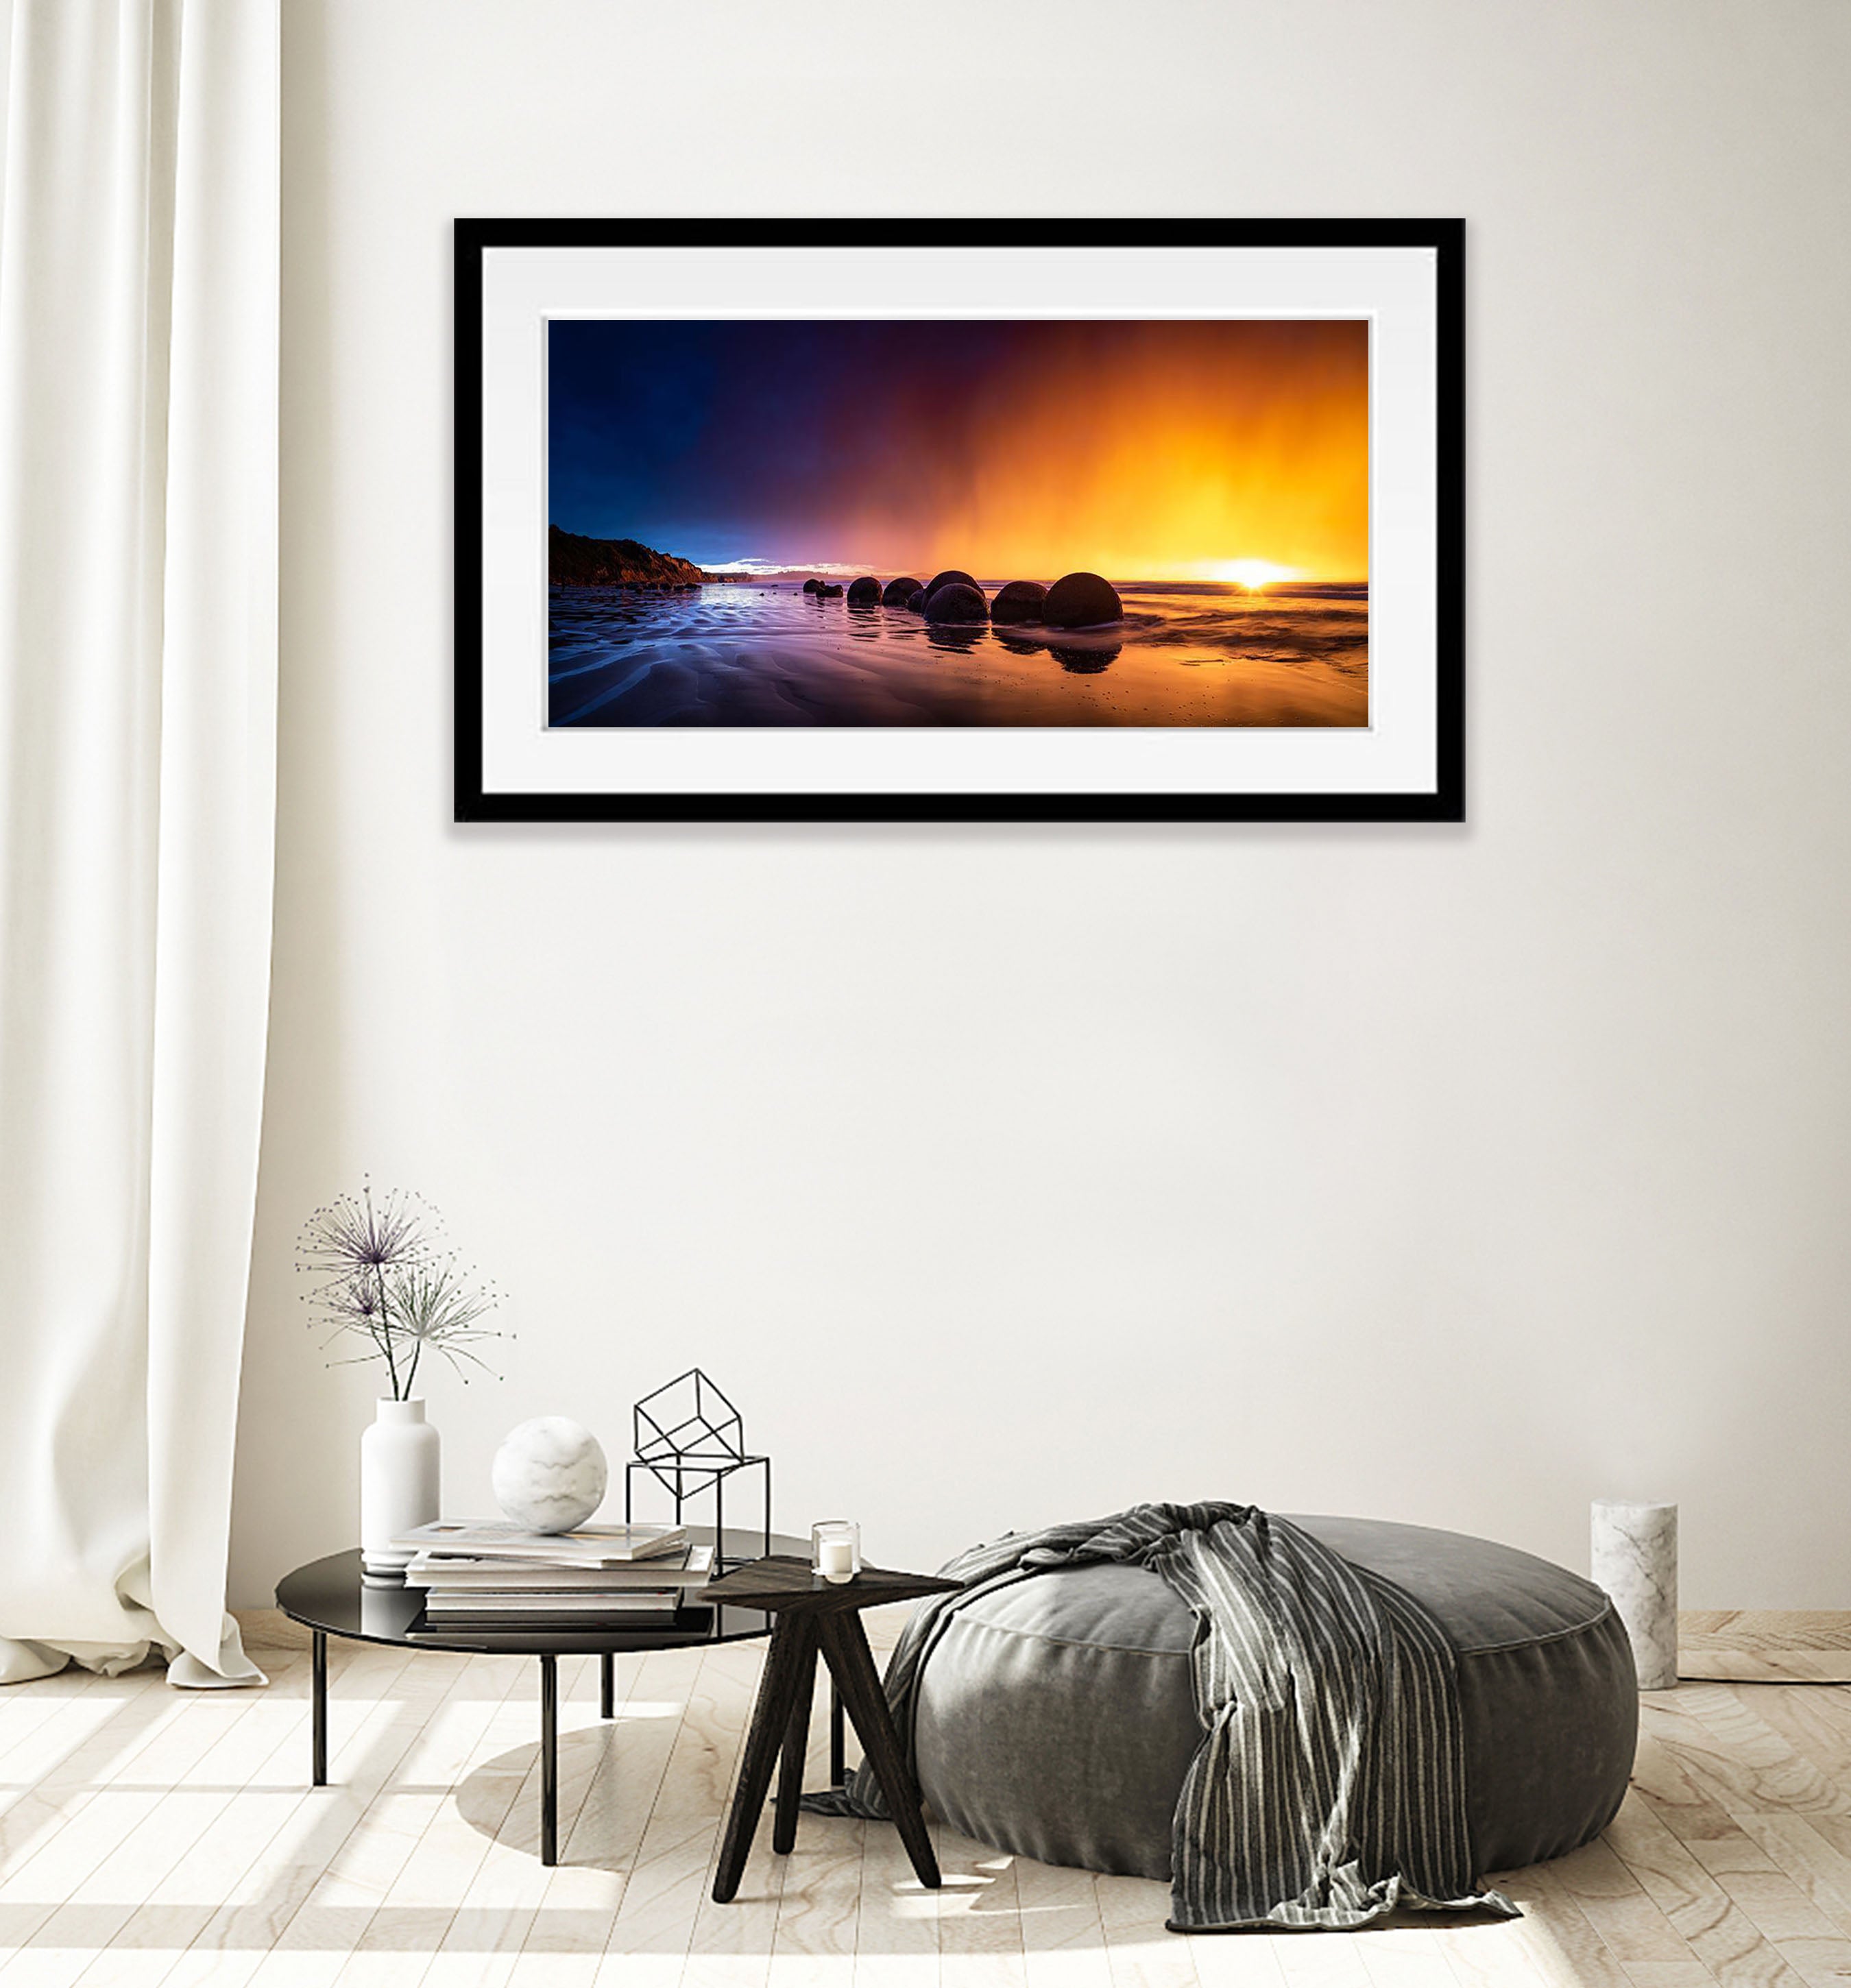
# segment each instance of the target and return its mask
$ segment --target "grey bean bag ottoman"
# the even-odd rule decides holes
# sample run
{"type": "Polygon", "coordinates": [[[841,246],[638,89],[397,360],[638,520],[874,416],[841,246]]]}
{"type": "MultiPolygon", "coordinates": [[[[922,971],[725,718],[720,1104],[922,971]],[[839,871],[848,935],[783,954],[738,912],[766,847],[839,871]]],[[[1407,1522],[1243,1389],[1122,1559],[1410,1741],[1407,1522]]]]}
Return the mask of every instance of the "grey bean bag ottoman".
{"type": "MultiPolygon", "coordinates": [[[[1000,1589],[955,1613],[925,1667],[916,1708],[916,1759],[922,1792],[939,1817],[974,1840],[1048,1863],[1168,1881],[1174,1811],[1185,1771],[1203,1735],[1193,1700],[1190,1660],[1196,1618],[1161,1578],[1139,1567],[1098,1564],[1045,1572],[1000,1589]]],[[[1633,1762],[1638,1693],[1628,1638],[1606,1595],[1588,1581],[1526,1553],[1453,1533],[1373,1520],[1293,1516],[1294,1521],[1355,1564],[1395,1581],[1428,1607],[1457,1646],[1470,1824],[1478,1871],[1509,1871],[1564,1854],[1594,1838],[1618,1810],[1633,1762]]]]}

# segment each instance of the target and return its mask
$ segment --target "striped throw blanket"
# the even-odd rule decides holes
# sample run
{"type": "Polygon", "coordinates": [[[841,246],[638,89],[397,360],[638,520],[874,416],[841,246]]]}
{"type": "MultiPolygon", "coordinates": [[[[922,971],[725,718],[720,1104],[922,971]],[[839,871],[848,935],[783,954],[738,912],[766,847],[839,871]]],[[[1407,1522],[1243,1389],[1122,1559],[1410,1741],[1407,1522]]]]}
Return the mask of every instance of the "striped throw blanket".
{"type": "MultiPolygon", "coordinates": [[[[1171,1929],[1190,1932],[1254,1927],[1348,1929],[1368,1923],[1398,1905],[1518,1915],[1510,1900],[1477,1884],[1467,1826],[1455,1653],[1446,1633],[1426,1610],[1394,1584],[1352,1564],[1297,1526],[1250,1506],[1213,1503],[1139,1506],[1111,1518],[1012,1536],[969,1550],[941,1570],[963,1587],[921,1604],[894,1653],[885,1682],[897,1728],[910,1752],[919,1679],[939,1635],[959,1608],[999,1586],[1047,1570],[1098,1560],[1145,1567],[1163,1578],[1198,1617],[1193,1684],[1205,1737],[1187,1772],[1174,1817],[1171,1929]]],[[[841,1796],[810,1797],[807,1807],[878,1817],[885,1813],[871,1773],[863,1767],[841,1796]]]]}

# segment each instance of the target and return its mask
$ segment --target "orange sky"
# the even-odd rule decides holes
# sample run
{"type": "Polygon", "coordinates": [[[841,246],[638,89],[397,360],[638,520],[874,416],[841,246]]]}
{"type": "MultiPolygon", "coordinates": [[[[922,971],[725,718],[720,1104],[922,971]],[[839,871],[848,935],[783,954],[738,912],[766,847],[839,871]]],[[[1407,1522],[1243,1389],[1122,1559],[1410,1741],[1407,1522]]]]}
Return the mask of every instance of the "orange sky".
{"type": "Polygon", "coordinates": [[[966,432],[986,438],[970,451],[956,489],[941,491],[926,553],[930,563],[963,565],[980,574],[1043,576],[1081,567],[1126,580],[1212,576],[1214,566],[1257,559],[1318,580],[1366,580],[1368,570],[1368,325],[1359,321],[1288,324],[1147,323],[1108,374],[1090,365],[1083,338],[987,385],[966,432]]]}

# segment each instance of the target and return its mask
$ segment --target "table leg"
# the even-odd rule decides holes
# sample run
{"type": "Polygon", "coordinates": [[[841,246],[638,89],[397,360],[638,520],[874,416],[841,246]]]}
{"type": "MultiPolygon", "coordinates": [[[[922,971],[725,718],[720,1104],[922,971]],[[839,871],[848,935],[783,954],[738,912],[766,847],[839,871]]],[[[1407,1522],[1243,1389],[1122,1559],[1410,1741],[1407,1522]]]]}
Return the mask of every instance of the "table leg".
{"type": "Polygon", "coordinates": [[[792,1696],[806,1638],[797,1617],[786,1617],[774,1627],[766,1659],[714,1879],[712,1895],[716,1902],[727,1903],[736,1895],[752,1840],[789,1726],[792,1696]]]}
{"type": "Polygon", "coordinates": [[[601,1655],[601,1719],[608,1721],[614,1717],[614,1652],[606,1651],[601,1655]]]}
{"type": "Polygon", "coordinates": [[[844,1611],[823,1615],[819,1621],[821,1652],[839,1684],[862,1746],[865,1762],[872,1767],[888,1808],[921,1882],[929,1888],[938,1888],[942,1879],[921,1810],[916,1785],[892,1725],[883,1689],[858,1614],[844,1611]]]}
{"type": "Polygon", "coordinates": [[[540,1655],[541,1784],[540,1852],[542,1865],[551,1867],[557,1864],[557,1678],[556,1655],[550,1652],[540,1655]]]}
{"type": "Polygon", "coordinates": [[[325,1632],[317,1629],[312,1633],[312,1786],[325,1787],[327,1783],[327,1638],[325,1632]]]}
{"type": "Polygon", "coordinates": [[[797,1626],[804,1631],[804,1645],[798,1655],[790,1712],[783,1736],[781,1766],[774,1813],[773,1849],[777,1854],[788,1854],[794,1846],[804,1773],[817,1648],[817,1637],[811,1623],[800,1621],[797,1626]]]}
{"type": "Polygon", "coordinates": [[[841,1690],[832,1671],[830,1674],[830,1786],[838,1790],[844,1787],[847,1778],[844,1706],[841,1690]]]}

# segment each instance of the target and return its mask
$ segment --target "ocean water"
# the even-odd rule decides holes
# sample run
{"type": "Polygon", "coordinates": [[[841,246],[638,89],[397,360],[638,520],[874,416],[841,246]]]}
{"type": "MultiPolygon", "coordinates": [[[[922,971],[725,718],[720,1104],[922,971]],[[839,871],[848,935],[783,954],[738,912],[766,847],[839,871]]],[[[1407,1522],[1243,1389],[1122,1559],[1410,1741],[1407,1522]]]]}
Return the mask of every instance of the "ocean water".
{"type": "Polygon", "coordinates": [[[627,726],[907,725],[1362,727],[1369,722],[1367,586],[1302,586],[1257,592],[1210,584],[1121,587],[1124,622],[1100,631],[929,627],[917,614],[805,595],[798,583],[715,584],[668,594],[633,589],[553,587],[550,603],[549,710],[552,725],[627,726]]]}

